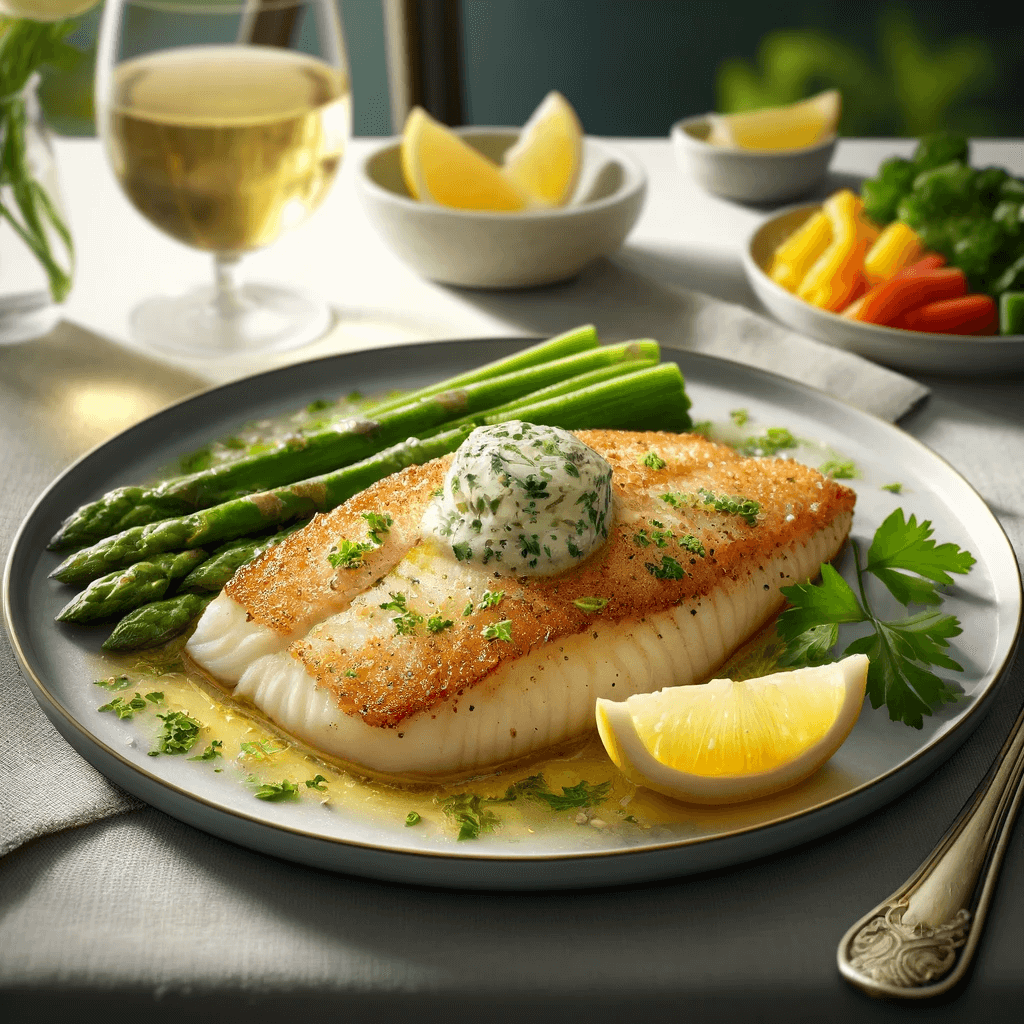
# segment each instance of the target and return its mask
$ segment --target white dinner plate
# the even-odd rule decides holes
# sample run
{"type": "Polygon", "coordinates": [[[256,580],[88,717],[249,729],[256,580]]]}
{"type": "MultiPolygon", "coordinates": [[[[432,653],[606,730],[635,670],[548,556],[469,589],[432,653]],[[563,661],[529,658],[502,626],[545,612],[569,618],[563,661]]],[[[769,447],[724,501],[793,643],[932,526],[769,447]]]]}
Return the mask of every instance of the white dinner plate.
{"type": "MultiPolygon", "coordinates": [[[[728,421],[730,411],[743,407],[758,424],[784,427],[854,460],[859,469],[854,537],[867,544],[880,522],[896,507],[933,522],[936,538],[969,549],[978,561],[970,573],[949,590],[944,608],[961,619],[964,633],[952,641],[951,654],[966,670],[954,678],[964,697],[927,718],[921,731],[890,721],[885,711],[866,706],[850,738],[825,768],[801,785],[769,799],[725,808],[693,809],[680,823],[649,828],[617,827],[604,830],[577,825],[571,815],[552,816],[552,825],[523,836],[502,829],[462,843],[440,822],[409,829],[401,817],[370,812],[356,802],[323,806],[316,800],[262,802],[231,773],[180,757],[147,757],[146,745],[136,742],[138,723],[96,712],[104,695],[94,687],[100,643],[108,630],[55,624],[54,616],[71,592],[47,577],[60,559],[45,546],[67,514],[112,487],[151,478],[182,454],[232,433],[245,421],[293,411],[318,398],[416,387],[512,352],[526,341],[489,339],[390,348],[298,364],[226,385],[175,405],[106,442],[71,466],[39,499],[14,540],[5,575],[5,620],[21,667],[45,713],[80,754],[123,788],[184,822],[247,847],[296,861],[380,879],[467,888],[549,888],[620,884],[687,874],[758,858],[826,834],[880,807],[921,780],[956,749],[978,724],[1010,660],[1021,618],[1021,582],[1011,545],[982,499],[948,464],[901,430],[815,390],[746,366],[666,348],[664,358],[677,361],[686,378],[695,420],[728,421]],[[881,488],[898,480],[904,487],[899,496],[881,488]]],[[[852,559],[848,553],[838,566],[849,578],[852,559]]]]}
{"type": "Polygon", "coordinates": [[[745,272],[757,297],[773,316],[788,327],[832,346],[848,350],[899,369],[928,373],[978,376],[999,373],[1024,371],[1024,335],[967,336],[909,331],[851,320],[807,303],[772,280],[767,273],[775,248],[822,206],[818,203],[795,206],[773,214],[760,224],[748,238],[742,253],[745,272]]]}

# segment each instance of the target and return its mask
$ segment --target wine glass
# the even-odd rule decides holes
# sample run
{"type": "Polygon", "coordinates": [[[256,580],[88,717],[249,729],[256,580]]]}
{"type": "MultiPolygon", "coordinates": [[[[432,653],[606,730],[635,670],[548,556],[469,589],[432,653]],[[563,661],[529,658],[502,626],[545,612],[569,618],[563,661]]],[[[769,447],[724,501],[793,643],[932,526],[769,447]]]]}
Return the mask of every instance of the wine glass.
{"type": "Polygon", "coordinates": [[[145,301],[130,314],[132,337],[141,344],[183,355],[221,355],[286,350],[309,343],[324,333],[331,321],[330,308],[320,299],[278,285],[241,283],[237,270],[242,254],[270,245],[282,232],[299,224],[319,205],[333,181],[351,133],[351,93],[342,29],[335,0],[107,0],[100,28],[97,52],[96,105],[98,129],[115,175],[130,201],[152,224],[179,241],[214,255],[215,283],[176,297],[158,297],[145,301]]]}

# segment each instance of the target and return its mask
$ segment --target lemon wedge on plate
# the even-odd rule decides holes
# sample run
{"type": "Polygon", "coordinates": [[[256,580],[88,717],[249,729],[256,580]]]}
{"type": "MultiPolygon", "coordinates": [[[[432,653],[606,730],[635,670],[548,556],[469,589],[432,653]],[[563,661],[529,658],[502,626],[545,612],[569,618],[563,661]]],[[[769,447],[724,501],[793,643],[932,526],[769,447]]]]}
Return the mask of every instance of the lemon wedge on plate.
{"type": "Polygon", "coordinates": [[[865,655],[854,655],[833,664],[777,673],[743,681],[716,679],[705,684],[667,688],[654,693],[636,695],[620,703],[598,698],[596,705],[597,728],[609,756],[631,782],[687,802],[704,804],[737,802],[763,796],[793,786],[824,764],[842,744],[858,719],[865,693],[868,663],[865,655]]]}
{"type": "Polygon", "coordinates": [[[835,133],[841,112],[841,95],[838,90],[828,90],[806,100],[783,106],[727,115],[709,114],[708,119],[711,129],[706,140],[712,144],[733,148],[760,150],[785,150],[802,148],[814,145],[835,133]]]}
{"type": "Polygon", "coordinates": [[[498,166],[420,108],[416,106],[408,116],[403,132],[400,149],[401,166],[406,186],[415,199],[432,204],[470,210],[514,212],[527,208],[530,204],[526,196],[504,176],[498,166]]]}
{"type": "Polygon", "coordinates": [[[504,155],[501,174],[520,191],[528,195],[536,205],[550,207],[562,206],[571,198],[578,180],[583,158],[583,131],[574,109],[561,93],[553,90],[545,97],[524,126],[517,141],[504,155]]]}

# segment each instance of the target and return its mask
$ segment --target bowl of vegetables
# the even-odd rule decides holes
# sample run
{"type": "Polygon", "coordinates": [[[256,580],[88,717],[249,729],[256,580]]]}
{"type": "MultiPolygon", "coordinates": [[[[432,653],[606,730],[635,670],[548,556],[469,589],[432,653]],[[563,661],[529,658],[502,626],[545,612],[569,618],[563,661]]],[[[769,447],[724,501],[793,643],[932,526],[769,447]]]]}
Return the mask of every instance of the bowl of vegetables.
{"type": "Polygon", "coordinates": [[[971,168],[966,140],[945,134],[921,140],[912,159],[893,158],[883,163],[877,176],[864,183],[860,196],[843,189],[820,204],[807,204],[775,213],[752,232],[743,255],[746,274],[761,303],[779,320],[800,332],[898,368],[937,373],[983,373],[1024,369],[1024,181],[997,167],[971,168]]]}

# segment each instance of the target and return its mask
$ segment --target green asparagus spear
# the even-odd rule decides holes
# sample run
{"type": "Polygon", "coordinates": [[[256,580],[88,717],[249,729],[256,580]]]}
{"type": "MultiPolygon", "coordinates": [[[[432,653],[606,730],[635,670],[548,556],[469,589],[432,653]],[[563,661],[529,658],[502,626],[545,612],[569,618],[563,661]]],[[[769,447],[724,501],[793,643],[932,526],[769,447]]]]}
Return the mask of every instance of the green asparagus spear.
{"type": "MultiPolygon", "coordinates": [[[[470,432],[471,423],[424,440],[412,438],[370,459],[309,480],[227,502],[187,516],[126,530],[69,556],[50,576],[66,583],[84,583],[115,568],[148,558],[153,554],[242,537],[277,524],[332,508],[377,480],[408,465],[425,462],[456,449],[470,432]]],[[[605,428],[683,430],[691,425],[683,379],[676,364],[665,364],[595,384],[579,391],[495,415],[495,422],[517,419],[569,428],[601,426],[605,428]]]]}
{"type": "Polygon", "coordinates": [[[164,643],[183,632],[215,596],[211,593],[198,594],[184,593],[137,608],[121,619],[102,646],[104,650],[113,651],[131,650],[156,646],[164,643]]]}
{"type": "Polygon", "coordinates": [[[664,363],[638,372],[600,382],[573,392],[546,399],[507,411],[483,415],[482,422],[487,424],[518,420],[556,425],[570,430],[598,427],[609,429],[686,431],[693,425],[688,410],[691,404],[685,390],[684,380],[676,363],[664,363]]]}
{"type": "Polygon", "coordinates": [[[490,422],[489,418],[500,413],[511,413],[534,407],[537,403],[562,395],[577,391],[596,383],[633,373],[658,365],[657,359],[639,359],[634,362],[615,364],[587,372],[530,393],[520,398],[481,413],[464,417],[432,432],[439,432],[443,429],[450,429],[467,423],[477,425],[490,422]]]}
{"type": "Polygon", "coordinates": [[[597,367],[658,357],[657,343],[644,341],[595,349],[433,394],[375,414],[373,419],[350,421],[279,445],[272,449],[166,482],[147,490],[115,491],[73,513],[49,544],[54,549],[94,542],[113,529],[117,532],[176,516],[341,467],[366,458],[408,437],[419,436],[460,417],[495,407],[556,382],[597,367]],[[107,506],[125,507],[127,499],[135,500],[115,524],[107,506]]]}
{"type": "Polygon", "coordinates": [[[297,524],[274,534],[257,538],[244,538],[226,543],[192,570],[179,585],[179,591],[194,590],[208,590],[219,591],[238,569],[264,550],[282,540],[302,524],[297,524]]]}
{"type": "Polygon", "coordinates": [[[584,325],[524,349],[510,356],[484,365],[413,392],[385,400],[370,407],[366,413],[377,415],[389,409],[450,390],[521,370],[597,347],[598,341],[597,332],[593,325],[584,325]]]}
{"type": "Polygon", "coordinates": [[[164,595],[173,581],[187,575],[208,557],[203,549],[192,549],[181,552],[173,552],[156,556],[150,560],[137,562],[125,569],[119,569],[94,581],[63,608],[56,617],[57,621],[84,622],[121,615],[135,608],[157,600],[164,595]]]}
{"type": "Polygon", "coordinates": [[[331,509],[376,481],[409,465],[425,462],[454,450],[472,429],[467,426],[440,434],[425,441],[412,438],[363,461],[330,473],[271,490],[239,498],[184,516],[128,529],[70,555],[51,575],[62,582],[77,584],[85,583],[116,568],[165,552],[212,544],[247,536],[286,522],[331,509]]]}

